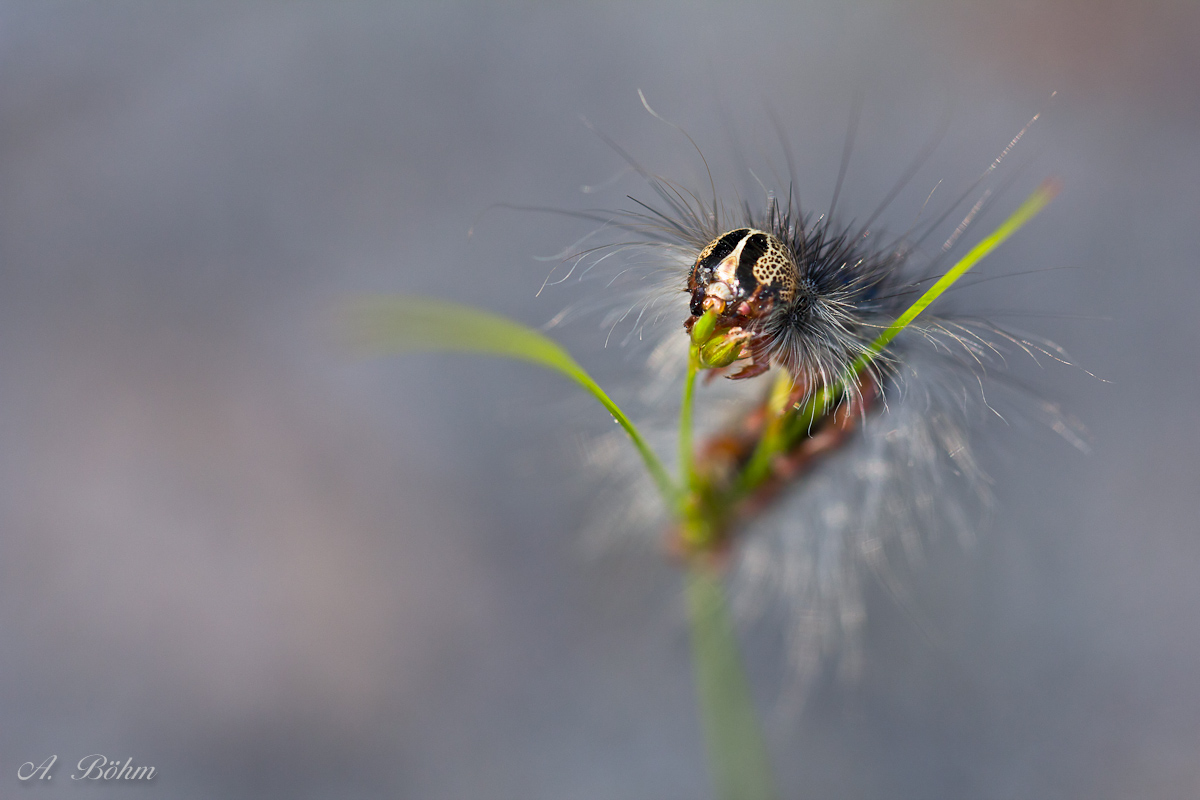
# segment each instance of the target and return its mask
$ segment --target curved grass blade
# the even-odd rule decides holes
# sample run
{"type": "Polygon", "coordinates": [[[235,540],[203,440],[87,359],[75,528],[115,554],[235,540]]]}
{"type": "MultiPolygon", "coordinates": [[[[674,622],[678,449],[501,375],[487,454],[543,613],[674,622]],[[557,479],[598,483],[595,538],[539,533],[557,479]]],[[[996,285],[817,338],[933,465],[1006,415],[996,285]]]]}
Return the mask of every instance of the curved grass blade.
{"type": "Polygon", "coordinates": [[[442,351],[485,354],[530,362],[562,374],[584,388],[603,405],[628,434],[664,498],[673,509],[678,507],[681,494],[659,459],[627,416],[561,345],[537,331],[513,320],[464,305],[426,297],[397,295],[365,297],[350,304],[349,311],[354,340],[361,348],[377,352],[442,351]]]}
{"type": "Polygon", "coordinates": [[[847,378],[843,385],[855,377],[905,328],[935,300],[968,271],[1039,213],[1058,193],[1061,187],[1057,180],[1049,179],[1042,183],[1018,208],[1008,219],[971,249],[872,342],[866,353],[862,354],[852,365],[853,376],[847,378]]]}
{"type": "MultiPolygon", "coordinates": [[[[792,414],[784,442],[789,444],[808,434],[814,421],[827,414],[835,402],[892,340],[920,314],[968,271],[1026,224],[1050,203],[1062,187],[1056,179],[1049,179],[1042,183],[1001,225],[972,248],[876,338],[850,366],[839,380],[815,393],[804,406],[792,414]]],[[[766,445],[765,439],[756,450],[740,477],[739,488],[742,492],[751,490],[764,480],[769,471],[769,462],[778,449],[766,445]]]]}

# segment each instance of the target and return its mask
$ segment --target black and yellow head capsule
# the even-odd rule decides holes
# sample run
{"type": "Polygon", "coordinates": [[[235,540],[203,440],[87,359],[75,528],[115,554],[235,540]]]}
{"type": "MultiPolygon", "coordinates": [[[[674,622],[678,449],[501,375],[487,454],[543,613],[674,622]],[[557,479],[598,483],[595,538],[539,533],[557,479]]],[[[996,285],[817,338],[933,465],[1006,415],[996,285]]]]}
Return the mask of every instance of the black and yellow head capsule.
{"type": "Polygon", "coordinates": [[[687,289],[691,295],[690,311],[696,318],[711,310],[721,316],[743,322],[759,318],[779,304],[789,305],[795,297],[799,278],[796,260],[790,248],[774,235],[761,230],[742,228],[724,234],[709,242],[700,253],[689,276],[687,289]]]}

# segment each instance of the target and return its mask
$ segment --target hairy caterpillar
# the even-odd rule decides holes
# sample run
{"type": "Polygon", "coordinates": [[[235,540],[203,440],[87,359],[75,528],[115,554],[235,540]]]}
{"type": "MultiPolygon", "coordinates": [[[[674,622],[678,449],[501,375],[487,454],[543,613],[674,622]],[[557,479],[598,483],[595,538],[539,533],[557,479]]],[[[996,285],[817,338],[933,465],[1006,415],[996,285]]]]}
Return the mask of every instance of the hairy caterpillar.
{"type": "MultiPolygon", "coordinates": [[[[621,264],[614,283],[634,284],[635,299],[605,318],[611,332],[624,322],[640,337],[662,337],[649,359],[643,393],[649,409],[666,407],[682,374],[689,337],[706,314],[717,331],[703,358],[730,381],[713,381],[701,391],[697,420],[701,434],[692,489],[708,527],[700,538],[672,528],[667,541],[674,552],[710,551],[727,560],[739,608],[750,615],[781,604],[787,609],[786,646],[797,672],[809,675],[825,656],[837,654],[843,670],[857,667],[854,635],[864,619],[863,581],[876,579],[903,602],[905,592],[894,566],[919,559],[924,542],[943,532],[970,539],[991,500],[987,479],[974,458],[970,442],[979,423],[994,410],[988,398],[1007,392],[1074,443],[1083,444],[1055,406],[1041,402],[1001,375],[1007,352],[1067,361],[1059,347],[967,315],[931,314],[908,326],[884,353],[871,359],[859,378],[840,388],[835,407],[764,465],[764,477],[749,487],[744,478],[769,430],[771,407],[798,407],[814,394],[833,386],[956,255],[956,245],[995,196],[984,183],[1028,129],[1026,125],[968,188],[932,220],[889,240],[870,227],[916,170],[912,168],[865,223],[841,222],[835,211],[849,152],[848,144],[828,212],[818,215],[801,210],[789,153],[790,184],[777,194],[764,189],[760,201],[723,205],[711,176],[708,198],[650,173],[610,142],[656,194],[654,202],[632,198],[637,208],[625,212],[576,214],[603,223],[603,230],[636,234],[571,254],[590,278],[605,261],[621,264]],[[942,230],[949,231],[932,257],[923,256],[922,247],[942,230]]],[[[660,531],[671,526],[620,440],[598,442],[590,450],[592,462],[619,493],[598,528],[608,532],[660,531]]],[[[670,438],[671,422],[664,420],[662,442],[670,438]]]]}

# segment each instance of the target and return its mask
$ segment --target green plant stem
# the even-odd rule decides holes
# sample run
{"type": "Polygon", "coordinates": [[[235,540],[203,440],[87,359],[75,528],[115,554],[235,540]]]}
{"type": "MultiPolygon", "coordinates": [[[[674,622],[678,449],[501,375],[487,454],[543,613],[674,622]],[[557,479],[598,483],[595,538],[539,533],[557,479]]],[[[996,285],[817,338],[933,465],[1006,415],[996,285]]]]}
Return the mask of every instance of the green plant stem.
{"type": "Polygon", "coordinates": [[[792,376],[786,369],[778,368],[780,372],[769,396],[766,410],[769,416],[765,423],[762,437],[739,476],[736,491],[741,492],[752,490],[769,478],[771,470],[771,461],[775,456],[788,451],[786,438],[789,431],[787,412],[787,401],[793,386],[792,376]]]}
{"type": "Polygon", "coordinates": [[[693,563],[687,573],[687,591],[696,690],[708,756],[709,767],[719,800],[770,800],[777,797],[772,777],[768,747],[759,722],[741,659],[721,580],[712,568],[702,563],[693,563]]]}
{"type": "Polygon", "coordinates": [[[694,460],[693,439],[693,416],[695,383],[699,367],[699,347],[695,344],[690,344],[680,415],[679,434],[679,459],[680,479],[685,490],[693,485],[693,464],[694,460]]]}

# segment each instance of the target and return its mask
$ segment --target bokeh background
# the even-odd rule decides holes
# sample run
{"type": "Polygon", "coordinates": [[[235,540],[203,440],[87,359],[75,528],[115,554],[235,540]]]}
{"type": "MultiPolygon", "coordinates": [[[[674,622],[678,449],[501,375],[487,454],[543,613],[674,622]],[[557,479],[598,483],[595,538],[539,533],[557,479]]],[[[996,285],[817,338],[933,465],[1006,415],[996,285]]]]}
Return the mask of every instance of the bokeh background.
{"type": "MultiPolygon", "coordinates": [[[[871,599],[865,675],[853,685],[819,681],[801,714],[772,722],[774,755],[787,797],[924,798],[1180,798],[1200,794],[1200,472],[1200,324],[1200,10],[1191,2],[830,3],[793,4],[345,4],[0,3],[0,794],[6,797],[691,798],[710,796],[672,568],[652,556],[593,558],[578,544],[587,506],[571,444],[612,425],[559,379],[527,367],[462,357],[358,361],[337,341],[334,308],[344,296],[379,291],[437,294],[543,323],[574,291],[534,296],[552,256],[587,229],[563,217],[484,210],[503,202],[570,208],[616,206],[638,183],[578,118],[583,114],[656,171],[694,184],[702,176],[685,142],[642,110],[636,90],[695,135],[714,164],[728,172],[739,147],[770,152],[769,107],[786,126],[815,203],[829,198],[855,91],[865,102],[843,209],[872,207],[950,110],[948,134],[913,187],[974,177],[1037,110],[1048,112],[1019,152],[1031,180],[1056,173],[1067,187],[1052,207],[985,266],[991,273],[1036,272],[981,285],[980,305],[1028,311],[1020,326],[1059,341],[1087,371],[1048,368],[1033,378],[1092,431],[1089,457],[1038,429],[992,434],[997,519],[972,552],[935,550],[914,583],[920,612],[949,646],[934,646],[887,597],[871,599]],[[93,752],[156,766],[160,776],[139,790],[70,784],[75,761],[93,752]],[[52,783],[20,784],[16,769],[58,754],[52,783]]],[[[604,346],[599,329],[579,323],[560,335],[617,394],[635,356],[604,346]]]]}

